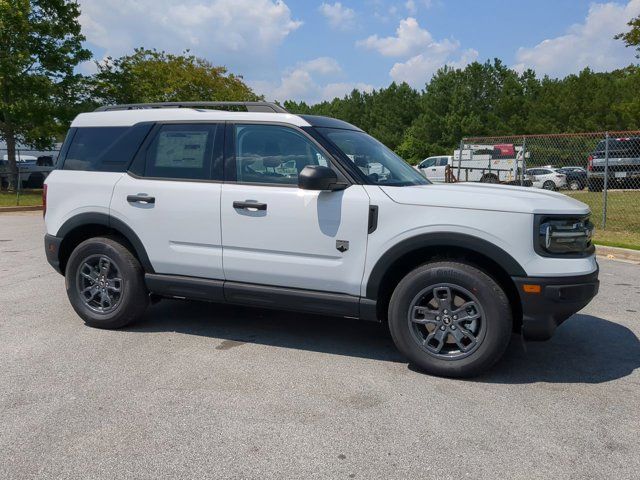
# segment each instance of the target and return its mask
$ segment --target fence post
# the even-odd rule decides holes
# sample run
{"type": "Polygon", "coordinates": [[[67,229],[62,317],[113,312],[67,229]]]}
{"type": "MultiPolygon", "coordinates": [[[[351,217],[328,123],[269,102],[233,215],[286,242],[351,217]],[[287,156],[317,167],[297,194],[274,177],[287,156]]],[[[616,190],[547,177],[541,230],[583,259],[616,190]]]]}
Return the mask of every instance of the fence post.
{"type": "Polygon", "coordinates": [[[460,177],[462,160],[464,143],[464,137],[462,137],[460,142],[459,151],[459,157],[457,173],[457,177],[458,181],[460,181],[460,177]]]}
{"type": "MultiPolygon", "coordinates": [[[[523,136],[522,143],[522,168],[520,174],[520,180],[521,186],[524,186],[524,179],[526,168],[526,138],[527,137],[523,136]]],[[[517,159],[516,161],[516,169],[517,167],[517,159]]]]}
{"type": "Polygon", "coordinates": [[[20,206],[20,198],[21,180],[20,167],[20,163],[16,162],[17,166],[17,170],[16,189],[16,206],[20,206]]]}
{"type": "Polygon", "coordinates": [[[608,185],[608,178],[609,156],[609,134],[610,133],[606,132],[605,141],[605,167],[604,171],[603,194],[603,206],[602,229],[606,229],[607,211],[607,201],[608,193],[607,195],[608,185]]]}

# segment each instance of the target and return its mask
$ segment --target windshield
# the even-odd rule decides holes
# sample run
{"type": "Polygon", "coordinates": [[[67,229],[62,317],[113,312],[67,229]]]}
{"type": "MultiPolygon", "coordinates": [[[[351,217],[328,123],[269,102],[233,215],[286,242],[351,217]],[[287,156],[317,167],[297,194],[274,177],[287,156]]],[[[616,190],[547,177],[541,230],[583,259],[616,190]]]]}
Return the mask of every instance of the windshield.
{"type": "Polygon", "coordinates": [[[318,128],[317,130],[332,142],[353,162],[372,184],[391,186],[425,185],[431,183],[420,173],[384,145],[372,137],[361,131],[327,128],[318,128]]]}

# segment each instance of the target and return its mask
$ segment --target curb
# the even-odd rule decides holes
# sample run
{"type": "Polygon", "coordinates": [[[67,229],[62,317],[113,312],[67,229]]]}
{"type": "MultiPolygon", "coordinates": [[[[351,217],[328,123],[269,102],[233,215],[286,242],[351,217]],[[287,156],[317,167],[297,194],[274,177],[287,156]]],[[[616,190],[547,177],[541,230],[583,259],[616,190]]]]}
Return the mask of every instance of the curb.
{"type": "Polygon", "coordinates": [[[617,260],[624,260],[629,261],[636,262],[640,263],[640,250],[636,250],[616,247],[604,246],[600,245],[596,245],[596,255],[610,259],[617,260]]]}
{"type": "Polygon", "coordinates": [[[44,210],[42,205],[38,206],[16,206],[4,207],[0,207],[0,214],[2,213],[11,212],[34,211],[40,211],[44,210]]]}

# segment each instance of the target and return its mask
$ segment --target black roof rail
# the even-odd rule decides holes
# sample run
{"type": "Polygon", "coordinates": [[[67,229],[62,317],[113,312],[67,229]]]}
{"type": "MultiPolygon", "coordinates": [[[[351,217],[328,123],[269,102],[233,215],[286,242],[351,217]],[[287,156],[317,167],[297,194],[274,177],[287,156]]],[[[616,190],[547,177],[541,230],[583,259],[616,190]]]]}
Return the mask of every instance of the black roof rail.
{"type": "Polygon", "coordinates": [[[285,113],[289,113],[286,109],[276,103],[268,102],[217,101],[211,101],[199,102],[189,101],[187,102],[171,102],[149,103],[141,103],[114,105],[109,105],[98,107],[95,112],[113,111],[122,110],[153,109],[168,108],[205,108],[234,107],[240,106],[246,108],[248,112],[285,113]]]}

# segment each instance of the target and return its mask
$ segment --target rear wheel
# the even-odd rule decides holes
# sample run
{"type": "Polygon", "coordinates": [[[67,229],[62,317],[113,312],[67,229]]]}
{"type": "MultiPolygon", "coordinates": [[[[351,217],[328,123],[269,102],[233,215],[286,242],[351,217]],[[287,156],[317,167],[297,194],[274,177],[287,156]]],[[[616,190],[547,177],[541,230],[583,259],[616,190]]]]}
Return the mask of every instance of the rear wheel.
{"type": "Polygon", "coordinates": [[[119,328],[137,320],[144,312],[148,303],[148,294],[144,281],[144,272],[139,262],[127,248],[115,238],[97,237],[83,242],[74,249],[66,266],[66,288],[69,299],[76,313],[90,326],[100,328],[119,328]]]}
{"type": "Polygon", "coordinates": [[[604,186],[603,181],[599,180],[588,180],[588,191],[593,192],[600,192],[602,191],[604,186]]]}
{"type": "Polygon", "coordinates": [[[480,181],[482,183],[492,183],[496,184],[500,182],[497,176],[493,174],[484,174],[480,181]]]}
{"type": "Polygon", "coordinates": [[[481,373],[493,365],[503,354],[509,342],[512,330],[512,315],[508,300],[504,292],[494,280],[482,271],[468,264],[455,262],[428,263],[408,274],[398,285],[392,296],[389,308],[389,328],[396,346],[411,362],[427,373],[450,377],[469,377],[481,373]]]}
{"type": "Polygon", "coordinates": [[[552,181],[548,180],[544,182],[542,188],[548,190],[556,190],[556,184],[552,181]]]}
{"type": "Polygon", "coordinates": [[[32,173],[26,183],[26,187],[35,189],[44,187],[43,186],[44,180],[44,175],[41,173],[32,173]]]}
{"type": "Polygon", "coordinates": [[[575,191],[581,190],[584,188],[581,182],[577,180],[572,180],[569,182],[569,186],[570,190],[575,191]]]}

